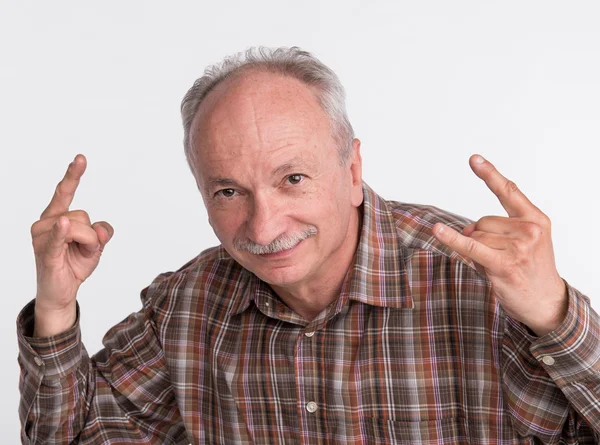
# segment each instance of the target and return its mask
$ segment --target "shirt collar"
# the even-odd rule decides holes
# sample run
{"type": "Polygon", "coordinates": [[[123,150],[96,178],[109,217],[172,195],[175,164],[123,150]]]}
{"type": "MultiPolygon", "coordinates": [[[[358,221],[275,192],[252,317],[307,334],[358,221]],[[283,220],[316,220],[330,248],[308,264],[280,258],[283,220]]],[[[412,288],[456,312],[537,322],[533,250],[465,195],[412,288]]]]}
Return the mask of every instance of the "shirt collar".
{"type": "Polygon", "coordinates": [[[405,248],[401,245],[395,221],[387,202],[375,193],[367,184],[363,183],[362,225],[360,238],[353,265],[350,270],[342,290],[342,296],[371,305],[398,308],[412,308],[413,304],[405,262],[406,255],[405,248]]]}

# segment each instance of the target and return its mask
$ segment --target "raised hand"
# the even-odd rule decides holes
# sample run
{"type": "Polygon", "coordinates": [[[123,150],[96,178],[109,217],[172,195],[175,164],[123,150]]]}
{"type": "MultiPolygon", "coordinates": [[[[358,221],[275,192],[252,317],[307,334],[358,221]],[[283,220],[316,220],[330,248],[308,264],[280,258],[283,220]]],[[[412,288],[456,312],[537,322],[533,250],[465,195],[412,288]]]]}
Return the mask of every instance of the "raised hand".
{"type": "Polygon", "coordinates": [[[97,266],[104,247],[114,233],[112,226],[104,221],[92,224],[87,213],[82,210],[69,211],[69,208],[81,178],[86,168],[86,158],[82,155],[77,155],[66,171],[64,178],[60,181],[48,206],[41,215],[40,219],[32,225],[31,232],[37,271],[37,289],[35,309],[35,321],[34,336],[48,336],[57,334],[71,327],[76,319],[76,298],[79,287],[91,274],[97,266]]]}
{"type": "Polygon", "coordinates": [[[565,283],[557,272],[551,236],[551,224],[549,218],[534,205],[529,200],[513,183],[500,174],[492,164],[478,155],[470,157],[470,165],[475,174],[484,181],[508,213],[508,217],[494,216],[486,216],[465,228],[462,234],[444,224],[436,223],[433,228],[434,236],[441,242],[462,255],[471,258],[476,264],[479,271],[487,276],[492,283],[493,291],[503,308],[510,316],[526,325],[539,336],[547,334],[558,327],[566,315],[568,300],[565,283]]]}

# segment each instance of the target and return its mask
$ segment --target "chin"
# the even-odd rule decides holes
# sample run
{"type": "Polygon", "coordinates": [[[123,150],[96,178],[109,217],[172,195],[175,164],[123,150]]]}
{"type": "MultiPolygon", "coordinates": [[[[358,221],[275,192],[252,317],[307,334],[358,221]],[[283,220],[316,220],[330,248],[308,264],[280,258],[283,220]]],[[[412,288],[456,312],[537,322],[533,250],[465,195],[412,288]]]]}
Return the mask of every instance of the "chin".
{"type": "Polygon", "coordinates": [[[266,267],[263,265],[256,267],[244,266],[262,280],[270,285],[284,287],[292,285],[301,281],[305,278],[306,274],[297,264],[295,265],[291,265],[275,267],[266,267]]]}

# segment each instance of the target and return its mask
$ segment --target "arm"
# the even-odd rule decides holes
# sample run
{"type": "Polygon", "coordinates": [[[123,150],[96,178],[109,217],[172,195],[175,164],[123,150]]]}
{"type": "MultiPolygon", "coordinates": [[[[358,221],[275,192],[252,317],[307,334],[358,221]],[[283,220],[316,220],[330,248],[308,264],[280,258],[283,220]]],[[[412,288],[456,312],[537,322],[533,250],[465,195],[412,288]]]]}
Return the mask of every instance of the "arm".
{"type": "Polygon", "coordinates": [[[560,438],[560,443],[595,443],[600,434],[600,321],[583,296],[566,284],[557,271],[554,257],[550,219],[525,196],[514,183],[505,178],[490,162],[477,155],[470,158],[471,168],[497,197],[509,216],[486,216],[464,228],[462,234],[438,222],[433,228],[434,236],[441,242],[475,263],[476,269],[490,281],[493,294],[506,316],[505,334],[503,348],[503,382],[516,428],[523,434],[529,434],[548,441],[560,438]],[[595,428],[595,441],[590,428],[595,428]]]}
{"type": "Polygon", "coordinates": [[[30,337],[33,327],[34,302],[30,302],[21,313],[18,320],[19,360],[21,367],[21,401],[19,409],[23,443],[39,444],[90,443],[155,443],[174,444],[187,443],[184,429],[174,397],[165,363],[163,350],[156,335],[151,310],[148,306],[111,329],[103,339],[104,349],[90,359],[81,341],[78,319],[73,327],[53,337],[39,338],[30,337]]]}
{"type": "Polygon", "coordinates": [[[581,444],[596,443],[600,442],[600,405],[599,401],[600,385],[600,316],[589,306],[589,299],[567,285],[569,297],[567,314],[563,323],[554,331],[538,338],[521,323],[507,316],[505,332],[502,371],[505,392],[515,428],[523,435],[532,435],[540,438],[546,443],[577,443],[581,444]]]}
{"type": "Polygon", "coordinates": [[[85,156],[77,155],[62,178],[48,206],[30,229],[36,262],[37,290],[35,301],[29,304],[20,315],[18,324],[21,402],[19,409],[23,443],[179,443],[184,434],[165,365],[163,350],[155,334],[151,305],[145,301],[144,309],[133,315],[111,330],[104,339],[105,349],[90,359],[81,342],[76,298],[79,287],[97,267],[104,248],[113,235],[112,225],[102,221],[92,224],[86,211],[69,209],[87,164],[85,156]]]}

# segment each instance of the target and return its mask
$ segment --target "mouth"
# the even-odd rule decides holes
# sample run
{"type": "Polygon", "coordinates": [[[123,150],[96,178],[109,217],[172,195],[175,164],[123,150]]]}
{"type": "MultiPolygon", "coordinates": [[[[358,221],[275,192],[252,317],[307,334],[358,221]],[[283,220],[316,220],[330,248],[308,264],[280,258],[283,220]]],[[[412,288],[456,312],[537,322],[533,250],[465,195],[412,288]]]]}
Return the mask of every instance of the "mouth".
{"type": "Polygon", "coordinates": [[[269,259],[267,260],[285,258],[293,254],[304,241],[305,240],[302,240],[292,247],[288,249],[286,249],[273,253],[258,254],[256,256],[262,259],[269,259]]]}

